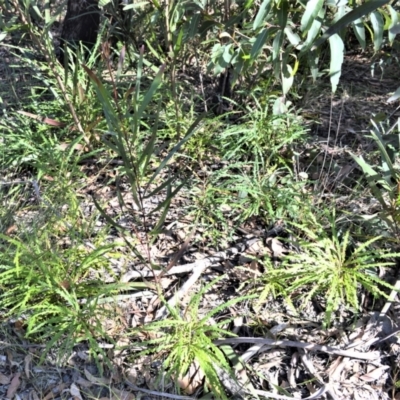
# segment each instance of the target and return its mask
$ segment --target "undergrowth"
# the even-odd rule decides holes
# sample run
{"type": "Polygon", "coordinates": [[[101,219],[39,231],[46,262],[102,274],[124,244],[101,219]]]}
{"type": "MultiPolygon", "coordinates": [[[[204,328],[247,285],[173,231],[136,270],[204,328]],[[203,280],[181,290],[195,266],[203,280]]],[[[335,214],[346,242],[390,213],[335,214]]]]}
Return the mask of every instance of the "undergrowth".
{"type": "MultiPolygon", "coordinates": [[[[287,98],[276,96],[276,82],[271,78],[240,91],[241,105],[231,99],[226,99],[234,110],[215,117],[205,98],[197,103],[198,93],[184,96],[177,89],[188,90],[188,85],[177,85],[180,63],[191,55],[182,35],[168,37],[168,57],[162,54],[159,43],[145,46],[119,45],[111,53],[97,43],[102,52],[87,59],[72,53],[66,71],[55,62],[54,50],[48,40],[41,43],[41,32],[28,21],[24,26],[43,61],[32,60],[32,54],[9,44],[5,46],[21,68],[35,78],[30,89],[13,96],[0,84],[4,118],[0,119],[0,196],[0,306],[6,317],[20,322],[25,337],[46,344],[41,360],[56,346],[60,365],[68,358],[77,344],[85,343],[100,369],[103,361],[111,367],[109,356],[99,344],[100,338],[116,345],[115,336],[104,327],[107,319],[116,319],[116,296],[145,289],[152,291],[167,307],[170,317],[163,321],[153,321],[122,333],[132,341],[130,347],[140,348],[136,356],[155,354],[162,359],[167,378],[178,382],[196,362],[205,377],[204,391],[209,390],[220,398],[228,398],[221,380],[221,370],[233,376],[232,366],[213,341],[233,334],[230,330],[231,317],[210,324],[214,316],[247,299],[239,291],[234,298],[200,317],[201,302],[207,291],[219,285],[217,278],[191,296],[185,309],[169,306],[166,297],[172,295],[157,276],[164,276],[178,260],[173,258],[167,267],[151,250],[165,236],[174,237],[173,227],[183,220],[197,235],[185,232],[184,243],[177,253],[181,258],[192,243],[211,252],[225,249],[241,237],[237,232],[264,232],[279,222],[291,227],[282,241],[288,252],[272,262],[271,256],[258,261],[264,269],[248,284],[253,298],[252,311],[256,312],[272,298],[280,297],[291,306],[295,303],[303,306],[318,298],[324,310],[324,328],[334,323],[339,307],[360,311],[360,292],[367,292],[374,298],[385,298],[393,287],[378,276],[378,268],[391,268],[398,257],[399,187],[398,148],[385,125],[372,121],[371,136],[378,146],[379,166],[361,155],[353,155],[381,209],[374,215],[349,216],[348,212],[318,198],[323,189],[308,181],[306,174],[299,174],[297,160],[307,138],[307,130],[287,98]],[[148,268],[156,279],[121,283],[122,268],[129,264],[148,268]],[[119,203],[111,211],[105,187],[112,188],[119,203]],[[348,216],[350,223],[338,226],[334,211],[348,216]],[[91,215],[85,214],[82,204],[91,201],[91,215]],[[359,235],[364,226],[368,226],[370,237],[359,235]],[[320,222],[327,213],[334,216],[327,221],[320,222]],[[389,238],[383,246],[382,236],[389,238]]],[[[265,64],[254,65],[254,76],[263,76],[255,69],[265,64]]]]}

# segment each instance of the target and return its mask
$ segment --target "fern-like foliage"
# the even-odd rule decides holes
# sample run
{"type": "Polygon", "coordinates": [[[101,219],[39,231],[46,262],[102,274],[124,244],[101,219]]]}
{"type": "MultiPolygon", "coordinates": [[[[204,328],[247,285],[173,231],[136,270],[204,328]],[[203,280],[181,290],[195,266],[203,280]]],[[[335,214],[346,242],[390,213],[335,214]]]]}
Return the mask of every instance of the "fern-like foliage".
{"type": "Polygon", "coordinates": [[[222,327],[231,321],[223,320],[211,325],[209,319],[228,307],[249,297],[241,297],[233,299],[215,308],[203,317],[199,319],[199,305],[204,293],[223,277],[220,277],[208,284],[198,293],[192,297],[185,311],[181,313],[179,306],[172,307],[164,301],[170,313],[170,319],[154,322],[136,329],[133,333],[145,333],[154,338],[140,343],[147,348],[140,352],[137,356],[156,353],[160,358],[165,358],[164,364],[168,377],[183,377],[193,362],[197,361],[205,376],[206,382],[218,399],[228,399],[219,377],[218,370],[221,369],[232,375],[231,369],[223,353],[212,341],[227,336],[236,336],[222,327]]]}
{"type": "Polygon", "coordinates": [[[335,224],[334,218],[331,219],[331,235],[316,221],[314,216],[309,217],[313,219],[312,226],[320,228],[315,231],[303,226],[292,224],[303,233],[303,238],[299,241],[300,251],[286,257],[281,270],[281,279],[288,281],[287,292],[291,293],[306,290],[302,301],[306,302],[318,294],[323,294],[326,300],[325,324],[330,325],[333,312],[337,309],[340,304],[348,305],[358,309],[359,305],[358,298],[358,289],[362,287],[369,291],[374,297],[388,297],[383,288],[394,289],[391,285],[379,278],[376,272],[377,267],[392,266],[394,262],[385,260],[392,259],[399,256],[399,253],[390,253],[384,250],[373,249],[371,245],[382,238],[376,237],[360,244],[352,244],[349,230],[340,235],[335,224]]]}
{"type": "Polygon", "coordinates": [[[104,329],[103,321],[115,317],[113,311],[99,305],[99,300],[103,297],[111,297],[126,289],[126,284],[107,284],[101,279],[88,279],[89,273],[96,274],[96,269],[104,265],[107,260],[103,256],[114,249],[115,245],[107,245],[92,251],[81,251],[78,247],[62,251],[46,240],[46,236],[37,232],[37,239],[30,238],[27,245],[20,240],[0,234],[1,241],[0,254],[2,258],[0,265],[0,307],[8,317],[19,318],[24,322],[25,334],[32,339],[44,342],[47,346],[42,354],[42,361],[53,346],[58,345],[58,361],[62,361],[69,356],[74,345],[83,341],[87,342],[96,362],[100,361],[96,357],[100,354],[106,363],[107,356],[97,343],[97,337],[103,337],[112,340],[104,329]]]}

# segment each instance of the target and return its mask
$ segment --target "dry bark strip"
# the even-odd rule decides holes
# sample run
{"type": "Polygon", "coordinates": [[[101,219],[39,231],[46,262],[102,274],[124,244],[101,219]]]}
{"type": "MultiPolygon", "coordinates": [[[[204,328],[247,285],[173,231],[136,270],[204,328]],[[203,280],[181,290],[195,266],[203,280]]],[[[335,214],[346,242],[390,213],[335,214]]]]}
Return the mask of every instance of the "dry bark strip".
{"type": "Polygon", "coordinates": [[[229,344],[234,344],[249,343],[285,347],[292,347],[301,348],[310,351],[317,352],[317,351],[346,357],[359,359],[366,360],[377,360],[380,356],[378,351],[372,351],[368,353],[361,353],[356,351],[350,350],[343,350],[328,346],[320,345],[309,343],[286,340],[277,340],[261,338],[249,337],[238,337],[236,338],[230,338],[219,340],[214,341],[214,344],[218,345],[229,344]]]}
{"type": "MultiPolygon", "coordinates": [[[[197,261],[194,263],[186,265],[186,267],[191,264],[193,273],[190,277],[185,283],[174,295],[167,303],[172,307],[176,306],[177,301],[181,299],[198,279],[207,268],[217,263],[227,260],[233,256],[238,254],[242,252],[249,247],[255,242],[259,240],[258,238],[253,238],[238,244],[234,247],[230,248],[225,251],[218,252],[213,255],[202,260],[197,261]]],[[[156,314],[155,320],[165,318],[168,314],[168,310],[166,306],[161,307],[156,314]]],[[[171,273],[176,267],[170,269],[169,273],[171,273]]]]}
{"type": "MultiPolygon", "coordinates": [[[[173,267],[163,275],[172,275],[186,273],[199,269],[205,270],[207,268],[218,265],[223,261],[225,261],[236,255],[240,254],[261,238],[251,238],[224,251],[217,252],[211,256],[205,258],[185,265],[173,267]]],[[[127,282],[133,279],[150,278],[157,276],[163,272],[161,271],[153,271],[149,269],[139,271],[130,271],[124,274],[121,278],[121,282],[127,282]]]]}

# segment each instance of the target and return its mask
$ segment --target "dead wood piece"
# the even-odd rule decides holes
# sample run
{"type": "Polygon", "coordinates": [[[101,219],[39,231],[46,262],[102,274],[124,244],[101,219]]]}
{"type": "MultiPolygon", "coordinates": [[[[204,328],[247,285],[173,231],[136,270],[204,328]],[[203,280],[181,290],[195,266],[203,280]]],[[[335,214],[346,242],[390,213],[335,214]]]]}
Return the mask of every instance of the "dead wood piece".
{"type": "MultiPolygon", "coordinates": [[[[76,45],[81,43],[90,49],[93,47],[96,42],[100,21],[100,9],[98,5],[98,0],[68,0],[67,11],[65,18],[61,35],[61,47],[65,49],[64,45],[76,45]]],[[[59,60],[62,65],[64,62],[64,51],[61,49],[59,56],[59,60]]]]}
{"type": "Polygon", "coordinates": [[[310,351],[316,352],[318,351],[330,354],[340,355],[341,356],[359,359],[368,360],[374,360],[379,358],[379,352],[362,353],[350,350],[343,350],[327,346],[301,342],[286,340],[277,340],[260,338],[248,337],[239,337],[237,338],[229,338],[221,340],[214,341],[214,344],[218,345],[227,344],[236,344],[247,343],[262,344],[276,346],[280,346],[301,348],[310,351]]]}
{"type": "MultiPolygon", "coordinates": [[[[260,240],[257,238],[253,238],[246,241],[228,249],[224,251],[217,252],[211,256],[195,262],[180,266],[173,267],[163,275],[172,275],[186,273],[199,269],[203,268],[205,269],[217,265],[223,261],[225,261],[238,254],[242,252],[253,244],[254,242],[260,240]]],[[[121,279],[122,282],[127,282],[133,279],[150,278],[160,275],[162,271],[153,271],[149,269],[147,269],[140,271],[130,271],[124,274],[121,279]]]]}

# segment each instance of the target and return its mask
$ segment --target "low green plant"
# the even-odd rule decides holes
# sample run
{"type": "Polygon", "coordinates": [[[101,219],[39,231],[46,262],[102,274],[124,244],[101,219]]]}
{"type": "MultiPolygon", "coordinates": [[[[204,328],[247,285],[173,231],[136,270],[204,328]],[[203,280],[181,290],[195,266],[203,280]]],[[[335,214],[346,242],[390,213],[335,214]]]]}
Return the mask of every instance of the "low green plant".
{"type": "MultiPolygon", "coordinates": [[[[100,299],[110,297],[123,290],[148,287],[143,283],[125,284],[109,284],[104,281],[104,270],[108,269],[109,262],[107,257],[119,257],[113,250],[116,245],[106,245],[90,251],[84,246],[76,243],[67,249],[57,246],[49,235],[51,228],[47,226],[42,230],[38,229],[30,234],[25,232],[23,238],[0,235],[0,307],[8,317],[17,318],[25,325],[26,337],[46,343],[46,347],[42,356],[42,360],[56,342],[59,346],[58,360],[62,360],[64,356],[68,356],[74,345],[85,340],[97,362],[99,353],[107,360],[95,338],[100,337],[111,339],[105,331],[101,322],[110,314],[109,310],[98,306],[100,299]]],[[[75,235],[70,231],[70,238],[75,235]]]]}
{"type": "Polygon", "coordinates": [[[253,270],[246,267],[238,267],[251,277],[251,278],[243,282],[239,287],[238,291],[244,290],[244,293],[257,294],[257,300],[254,304],[254,308],[256,312],[262,307],[269,297],[276,298],[281,295],[291,306],[293,306],[288,289],[288,282],[287,278],[280,268],[276,266],[270,257],[256,261],[261,264],[263,268],[263,272],[258,273],[253,270]]]}
{"type": "MultiPolygon", "coordinates": [[[[143,89],[144,60],[142,48],[138,57],[137,75],[135,82],[117,99],[112,97],[111,93],[117,92],[116,79],[111,79],[114,83],[110,91],[94,72],[84,67],[90,78],[96,91],[98,100],[102,105],[107,124],[107,130],[103,136],[104,143],[113,156],[119,157],[123,164],[120,170],[120,176],[128,185],[135,207],[140,213],[132,213],[132,209],[124,202],[122,194],[118,192],[118,198],[122,212],[128,212],[135,220],[135,224],[144,228],[146,238],[140,242],[148,244],[156,238],[161,231],[172,200],[185,183],[175,174],[169,172],[168,165],[181,148],[190,138],[194,133],[204,116],[200,115],[188,127],[183,138],[176,143],[166,154],[163,152],[164,144],[160,143],[158,130],[162,108],[163,95],[159,89],[163,84],[164,65],[159,68],[150,86],[143,89]],[[158,205],[149,207],[147,206],[155,197],[158,205]],[[120,110],[127,110],[125,114],[121,116],[120,110]]],[[[109,216],[95,197],[95,203],[102,216],[126,238],[132,236],[132,230],[122,227],[115,218],[109,216]]],[[[150,257],[146,257],[133,246],[130,240],[125,241],[139,259],[154,266],[153,261],[150,257]]],[[[125,59],[121,58],[119,63],[123,64],[125,59]]]]}
{"type": "Polygon", "coordinates": [[[295,142],[304,137],[305,131],[295,116],[289,113],[278,115],[274,115],[272,108],[272,96],[267,100],[265,105],[261,104],[255,96],[253,100],[255,104],[255,108],[247,107],[240,123],[233,125],[221,133],[220,138],[222,152],[225,158],[229,160],[251,161],[265,168],[275,165],[281,166],[292,163],[290,146],[295,142]]]}
{"type": "Polygon", "coordinates": [[[391,260],[400,254],[389,252],[384,249],[374,248],[382,237],[376,237],[359,244],[352,242],[350,230],[343,232],[336,227],[334,214],[331,218],[329,231],[317,221],[315,216],[310,214],[307,225],[292,224],[303,236],[298,241],[299,251],[286,256],[280,268],[282,279],[287,281],[287,293],[298,293],[302,291],[306,293],[301,296],[303,304],[318,295],[322,295],[326,300],[325,325],[330,325],[332,318],[332,313],[337,309],[339,305],[350,306],[357,310],[359,306],[358,296],[361,286],[375,297],[388,297],[384,289],[394,289],[394,287],[378,277],[377,271],[378,267],[390,267],[396,264],[391,260]]]}
{"type": "Polygon", "coordinates": [[[269,225],[281,219],[299,221],[309,213],[310,207],[309,195],[303,190],[305,182],[296,182],[291,170],[286,167],[279,168],[272,166],[267,169],[259,168],[258,164],[247,162],[237,162],[215,171],[207,179],[203,186],[199,185],[191,190],[193,197],[193,205],[190,211],[203,230],[205,235],[213,240],[213,243],[221,245],[221,238],[229,242],[235,232],[236,227],[254,217],[260,217],[269,225]]]}
{"type": "Polygon", "coordinates": [[[170,313],[170,318],[162,321],[152,322],[134,330],[132,334],[145,334],[153,338],[137,344],[146,348],[137,354],[137,357],[148,354],[156,354],[158,359],[164,359],[164,366],[167,371],[167,377],[178,379],[184,377],[192,363],[197,362],[205,377],[206,383],[210,388],[212,393],[219,399],[228,399],[220,380],[220,369],[232,376],[231,369],[223,353],[212,341],[228,336],[236,336],[224,328],[231,320],[222,319],[214,324],[210,324],[210,318],[236,303],[249,297],[238,297],[216,307],[201,318],[199,314],[199,308],[202,296],[224,277],[223,276],[214,280],[202,288],[198,293],[191,297],[186,309],[182,311],[179,306],[171,307],[167,302],[163,300],[170,313]]]}
{"type": "Polygon", "coordinates": [[[396,125],[387,128],[387,121],[379,121],[371,120],[372,127],[370,136],[378,147],[378,157],[367,160],[362,156],[353,155],[354,159],[362,169],[364,178],[366,179],[372,194],[381,206],[381,210],[373,215],[360,215],[363,221],[386,236],[391,236],[390,240],[397,237],[400,231],[400,166],[398,158],[398,154],[400,147],[400,134],[392,132],[396,125]]]}

